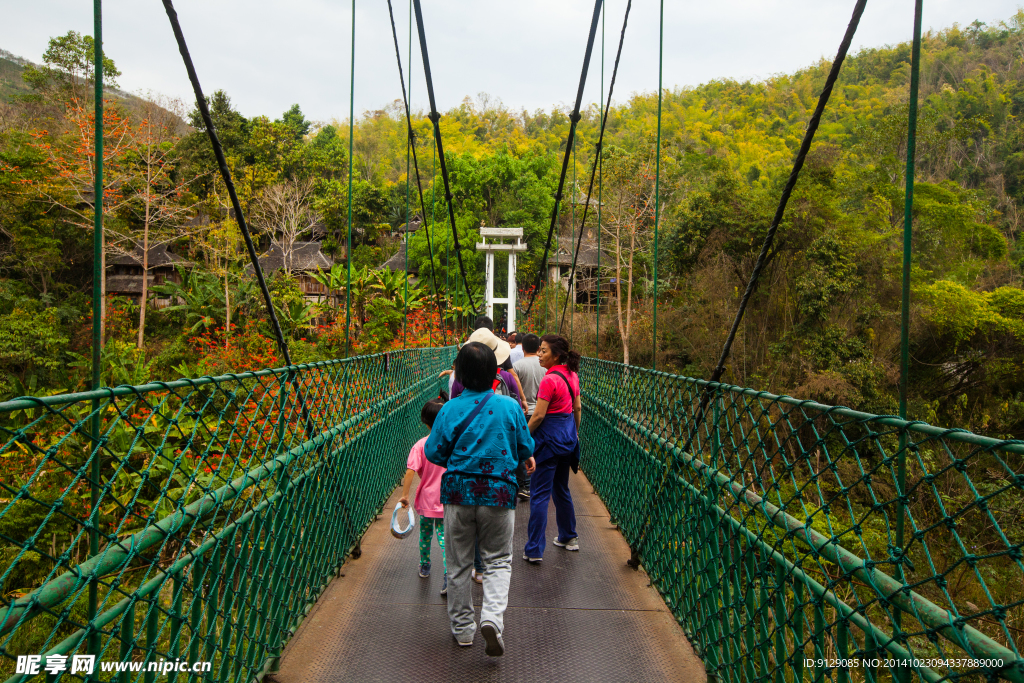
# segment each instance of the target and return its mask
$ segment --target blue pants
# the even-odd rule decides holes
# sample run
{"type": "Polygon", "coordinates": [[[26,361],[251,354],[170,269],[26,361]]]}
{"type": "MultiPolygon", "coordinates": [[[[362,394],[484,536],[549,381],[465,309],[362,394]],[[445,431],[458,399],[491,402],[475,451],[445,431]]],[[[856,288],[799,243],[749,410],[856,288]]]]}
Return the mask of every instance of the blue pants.
{"type": "Polygon", "coordinates": [[[542,558],[546,543],[545,538],[549,501],[553,496],[558,530],[558,540],[565,541],[577,537],[575,513],[568,483],[571,461],[570,457],[559,457],[555,456],[538,464],[530,479],[530,517],[528,527],[528,541],[525,547],[525,555],[531,558],[542,558]]]}

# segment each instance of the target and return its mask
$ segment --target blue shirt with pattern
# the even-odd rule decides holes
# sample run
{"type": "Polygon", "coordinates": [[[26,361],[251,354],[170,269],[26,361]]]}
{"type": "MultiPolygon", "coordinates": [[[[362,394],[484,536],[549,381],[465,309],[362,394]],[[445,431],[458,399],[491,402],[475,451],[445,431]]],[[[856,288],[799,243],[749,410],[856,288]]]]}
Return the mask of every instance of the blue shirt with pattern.
{"type": "Polygon", "coordinates": [[[424,449],[427,460],[447,469],[442,479],[440,496],[442,504],[475,505],[514,508],[517,488],[515,472],[519,463],[533,455],[534,443],[520,405],[508,396],[493,395],[460,437],[450,457],[445,459],[456,428],[491,390],[477,392],[468,390],[445,404],[437,415],[424,449]]]}

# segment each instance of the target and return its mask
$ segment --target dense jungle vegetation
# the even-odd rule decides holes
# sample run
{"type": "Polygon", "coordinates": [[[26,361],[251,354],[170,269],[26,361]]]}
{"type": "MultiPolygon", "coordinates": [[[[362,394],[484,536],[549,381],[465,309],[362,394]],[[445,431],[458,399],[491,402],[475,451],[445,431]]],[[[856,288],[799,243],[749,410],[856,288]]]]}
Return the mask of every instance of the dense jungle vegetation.
{"type": "MultiPolygon", "coordinates": [[[[924,41],[915,195],[910,415],[918,419],[1004,437],[1024,437],[1024,244],[1020,237],[1024,196],[1024,12],[999,25],[974,24],[927,34],[924,41]]],[[[848,59],[732,355],[725,381],[880,413],[896,413],[903,199],[910,45],[865,49],[848,59]]],[[[145,309],[127,299],[109,296],[104,306],[104,380],[114,384],[252,368],[279,362],[199,114],[160,97],[111,95],[105,114],[105,239],[108,261],[142,244],[163,245],[195,266],[182,269],[182,282],[153,285],[144,297],[167,297],[173,305],[145,309]]],[[[712,369],[830,63],[824,62],[761,82],[718,81],[664,92],[659,233],[659,368],[701,377],[712,369]]],[[[91,38],[72,33],[52,39],[41,66],[4,58],[0,134],[0,398],[82,389],[87,381],[92,279],[92,169],[91,38]]],[[[409,292],[410,324],[403,330],[405,277],[379,268],[400,246],[396,231],[418,207],[400,100],[355,121],[352,191],[353,353],[437,342],[438,327],[431,289],[436,280],[451,323],[459,324],[466,303],[455,298],[457,271],[428,119],[419,111],[413,120],[427,215],[409,243],[410,270],[421,273],[409,292]]],[[[441,121],[464,260],[475,293],[482,290],[483,259],[474,249],[480,225],[524,227],[530,250],[520,261],[519,287],[527,295],[540,261],[568,127],[567,111],[517,111],[484,94],[445,112],[441,121]]],[[[343,265],[348,237],[348,122],[309,122],[297,104],[277,118],[238,112],[226,92],[208,96],[243,204],[264,251],[317,240],[323,253],[343,265]]],[[[642,93],[612,108],[602,162],[603,278],[616,284],[605,293],[601,318],[601,356],[647,366],[652,360],[655,93],[642,93]]],[[[339,356],[345,349],[344,267],[318,274],[333,294],[317,305],[304,296],[291,270],[273,273],[272,284],[297,362],[339,356]]],[[[596,103],[581,121],[574,168],[576,198],[585,193],[601,120],[596,103]]],[[[580,306],[571,313],[574,341],[584,353],[594,353],[594,308],[580,306]]],[[[559,221],[562,244],[582,220],[582,202],[563,204],[559,221]]],[[[556,326],[543,295],[529,322],[536,330],[556,326]]],[[[117,85],[116,55],[109,55],[110,86],[117,85]]],[[[586,229],[596,235],[597,215],[589,212],[586,229]]]]}

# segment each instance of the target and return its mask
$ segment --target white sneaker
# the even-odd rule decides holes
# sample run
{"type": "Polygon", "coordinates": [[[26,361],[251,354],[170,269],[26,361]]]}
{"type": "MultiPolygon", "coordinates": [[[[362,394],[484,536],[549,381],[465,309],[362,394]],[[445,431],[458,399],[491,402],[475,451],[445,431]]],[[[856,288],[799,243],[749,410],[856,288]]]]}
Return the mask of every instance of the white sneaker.
{"type": "Polygon", "coordinates": [[[483,574],[479,573],[474,569],[472,571],[472,580],[479,584],[483,584],[483,574]]]}
{"type": "Polygon", "coordinates": [[[579,547],[578,538],[575,537],[564,542],[556,538],[553,541],[553,545],[564,548],[565,550],[574,551],[579,551],[579,547]]]}
{"type": "Polygon", "coordinates": [[[504,646],[502,637],[495,624],[486,621],[481,624],[480,629],[481,634],[486,642],[485,655],[493,657],[501,657],[504,653],[504,646]]]}

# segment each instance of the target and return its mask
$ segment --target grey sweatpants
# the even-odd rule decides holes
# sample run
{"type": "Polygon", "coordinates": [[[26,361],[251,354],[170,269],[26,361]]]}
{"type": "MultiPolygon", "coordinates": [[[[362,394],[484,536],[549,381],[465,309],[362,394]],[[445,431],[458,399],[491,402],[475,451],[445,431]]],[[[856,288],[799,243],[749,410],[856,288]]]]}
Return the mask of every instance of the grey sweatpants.
{"type": "Polygon", "coordinates": [[[479,538],[479,548],[485,567],[483,578],[483,603],[480,622],[489,621],[495,624],[499,631],[503,632],[503,615],[507,606],[510,578],[515,509],[487,506],[469,506],[444,504],[444,518],[447,568],[449,580],[447,598],[448,610],[453,635],[462,642],[471,641],[477,628],[474,618],[471,571],[473,567],[475,540],[479,538]]]}

